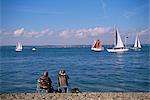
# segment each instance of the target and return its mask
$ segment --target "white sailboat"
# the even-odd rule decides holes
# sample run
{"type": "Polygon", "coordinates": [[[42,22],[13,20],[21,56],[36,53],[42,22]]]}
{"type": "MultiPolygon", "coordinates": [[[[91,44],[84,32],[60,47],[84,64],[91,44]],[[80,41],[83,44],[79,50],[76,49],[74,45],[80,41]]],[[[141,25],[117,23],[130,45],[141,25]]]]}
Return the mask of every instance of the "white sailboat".
{"type": "Polygon", "coordinates": [[[96,42],[95,40],[91,48],[92,51],[100,51],[104,50],[104,47],[102,47],[102,44],[100,40],[97,40],[96,42]]]}
{"type": "Polygon", "coordinates": [[[118,28],[115,28],[114,26],[114,48],[108,49],[106,50],[109,52],[124,52],[129,50],[130,49],[125,48],[120,35],[118,28]]]}
{"type": "Polygon", "coordinates": [[[140,39],[139,41],[139,36],[137,34],[135,41],[134,47],[130,49],[139,50],[141,49],[140,39]]]}
{"type": "Polygon", "coordinates": [[[23,48],[21,43],[19,42],[17,42],[16,47],[16,52],[18,52],[22,51],[23,48]]]}
{"type": "Polygon", "coordinates": [[[32,51],[36,51],[36,47],[35,49],[33,46],[32,51]]]}

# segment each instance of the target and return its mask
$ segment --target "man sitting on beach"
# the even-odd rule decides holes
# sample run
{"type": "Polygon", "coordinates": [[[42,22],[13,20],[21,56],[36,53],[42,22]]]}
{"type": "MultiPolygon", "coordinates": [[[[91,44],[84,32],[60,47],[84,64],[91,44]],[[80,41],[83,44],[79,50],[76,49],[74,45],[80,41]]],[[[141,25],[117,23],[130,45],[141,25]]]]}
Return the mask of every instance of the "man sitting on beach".
{"type": "Polygon", "coordinates": [[[58,86],[58,91],[60,91],[64,93],[67,93],[68,91],[68,82],[69,76],[66,74],[64,69],[62,69],[57,76],[58,83],[59,87],[58,86]]]}
{"type": "Polygon", "coordinates": [[[53,89],[51,85],[52,85],[52,81],[51,80],[48,76],[48,72],[46,71],[45,71],[43,76],[40,76],[37,82],[37,90],[36,90],[39,94],[40,92],[45,93],[50,93],[48,92],[52,93],[53,91],[53,89]]]}

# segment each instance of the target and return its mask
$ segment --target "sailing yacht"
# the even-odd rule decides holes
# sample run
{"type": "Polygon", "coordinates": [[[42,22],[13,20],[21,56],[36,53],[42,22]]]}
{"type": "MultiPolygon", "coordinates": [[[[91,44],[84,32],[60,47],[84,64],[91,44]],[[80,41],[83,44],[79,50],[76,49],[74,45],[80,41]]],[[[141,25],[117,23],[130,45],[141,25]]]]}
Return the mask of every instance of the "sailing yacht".
{"type": "Polygon", "coordinates": [[[124,52],[130,50],[126,48],[125,48],[120,35],[118,28],[114,27],[114,48],[107,49],[108,52],[124,52]]]}
{"type": "Polygon", "coordinates": [[[134,47],[130,49],[139,50],[141,49],[140,39],[139,41],[139,36],[137,34],[135,41],[134,47]]]}
{"type": "Polygon", "coordinates": [[[34,47],[33,46],[32,51],[36,51],[36,48],[34,47]]]}
{"type": "Polygon", "coordinates": [[[92,44],[91,50],[96,51],[100,51],[104,50],[104,47],[102,47],[102,44],[100,40],[96,40],[98,41],[94,41],[93,46],[92,44]]]}
{"type": "Polygon", "coordinates": [[[21,43],[19,42],[17,42],[16,47],[16,52],[18,52],[22,51],[23,48],[21,43]]]}

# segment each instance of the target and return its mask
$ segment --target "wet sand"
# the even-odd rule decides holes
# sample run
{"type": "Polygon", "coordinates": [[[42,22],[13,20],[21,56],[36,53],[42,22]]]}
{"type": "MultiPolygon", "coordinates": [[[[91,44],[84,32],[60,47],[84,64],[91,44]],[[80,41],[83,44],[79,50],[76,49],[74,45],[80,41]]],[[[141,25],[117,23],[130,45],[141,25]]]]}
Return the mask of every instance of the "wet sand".
{"type": "Polygon", "coordinates": [[[49,93],[45,94],[47,93],[42,94],[36,93],[21,93],[5,94],[0,94],[0,96],[1,100],[150,100],[150,92],[128,92],[124,93],[120,92],[86,92],[82,93],[49,93]]]}

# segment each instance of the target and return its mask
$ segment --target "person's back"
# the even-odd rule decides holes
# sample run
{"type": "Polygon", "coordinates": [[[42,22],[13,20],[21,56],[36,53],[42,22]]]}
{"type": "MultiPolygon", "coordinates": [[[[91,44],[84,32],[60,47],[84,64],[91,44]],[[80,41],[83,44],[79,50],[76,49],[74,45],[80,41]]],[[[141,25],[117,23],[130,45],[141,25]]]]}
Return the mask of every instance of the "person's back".
{"type": "Polygon", "coordinates": [[[51,80],[48,76],[48,72],[44,72],[44,75],[42,76],[40,76],[39,80],[38,78],[37,88],[37,92],[43,92],[44,91],[48,93],[48,92],[52,92],[50,91],[52,86],[50,85],[52,85],[52,81],[51,80]]]}
{"type": "Polygon", "coordinates": [[[65,93],[67,92],[67,88],[69,84],[68,83],[69,76],[67,74],[66,76],[65,70],[61,70],[59,74],[57,76],[59,88],[62,92],[63,89],[65,93]]]}

